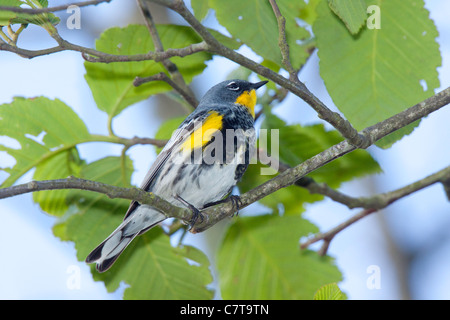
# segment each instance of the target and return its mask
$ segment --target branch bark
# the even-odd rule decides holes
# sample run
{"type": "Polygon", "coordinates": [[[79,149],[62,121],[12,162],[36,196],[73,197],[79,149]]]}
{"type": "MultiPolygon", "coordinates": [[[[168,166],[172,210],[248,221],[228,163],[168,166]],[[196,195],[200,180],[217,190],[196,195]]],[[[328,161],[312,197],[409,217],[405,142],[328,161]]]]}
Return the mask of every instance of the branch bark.
{"type": "Polygon", "coordinates": [[[385,208],[396,201],[411,194],[436,183],[441,183],[444,185],[445,181],[450,178],[450,166],[449,166],[427,177],[410,184],[402,188],[389,192],[380,194],[370,197],[353,198],[351,197],[340,195],[334,199],[350,208],[361,207],[365,209],[337,226],[326,232],[317,234],[300,245],[301,249],[305,249],[314,243],[323,240],[323,244],[318,254],[325,255],[332,239],[340,232],[349,226],[372,213],[373,213],[385,208]]]}
{"type": "MultiPolygon", "coordinates": [[[[4,43],[0,43],[0,50],[13,52],[25,58],[31,58],[67,50],[76,51],[81,52],[84,59],[90,62],[100,62],[105,63],[134,61],[153,60],[159,62],[165,61],[171,57],[177,56],[182,57],[202,51],[208,51],[225,57],[253,71],[285,88],[301,98],[313,108],[318,114],[320,118],[328,122],[340,132],[342,136],[358,147],[364,147],[368,145],[363,136],[359,135],[355,128],[338,113],[330,110],[327,106],[308,90],[306,86],[302,83],[287,64],[292,79],[288,79],[230,49],[219,42],[191,13],[187,8],[182,0],[143,0],[139,2],[154,2],[169,8],[180,14],[204,40],[203,42],[179,49],[169,49],[162,51],[157,50],[145,54],[131,55],[117,55],[109,54],[74,44],[62,39],[56,32],[50,35],[58,42],[58,46],[42,50],[29,50],[20,48],[4,43]]],[[[280,44],[286,43],[282,25],[283,18],[279,10],[275,13],[280,22],[280,44]]],[[[283,51],[284,61],[287,62],[287,52],[283,51]]],[[[276,2],[273,2],[276,11],[276,2]]]]}
{"type": "Polygon", "coordinates": [[[173,57],[184,57],[199,52],[208,50],[208,48],[204,42],[202,42],[190,45],[184,48],[172,49],[168,49],[162,52],[149,52],[144,54],[126,55],[117,55],[105,53],[100,51],[71,43],[59,37],[59,35],[52,35],[58,43],[58,46],[40,50],[30,50],[21,48],[5,43],[0,43],[0,51],[7,51],[15,53],[22,57],[30,59],[41,56],[63,51],[76,51],[82,53],[83,58],[87,61],[92,62],[110,63],[115,62],[121,62],[142,61],[151,60],[158,62],[173,57]]]}
{"type": "MultiPolygon", "coordinates": [[[[42,181],[33,181],[26,184],[0,189],[0,199],[24,193],[46,190],[73,188],[103,193],[112,198],[122,198],[136,201],[153,206],[169,217],[174,217],[188,222],[193,215],[190,210],[174,206],[153,194],[136,188],[121,188],[92,181],[72,178],[58,180],[42,181]]],[[[240,196],[240,208],[243,208],[282,188],[293,184],[312,171],[356,149],[346,140],[335,145],[295,167],[287,169],[272,179],[240,196]]],[[[394,116],[365,129],[363,133],[372,144],[387,135],[437,110],[450,103],[450,87],[394,116]]],[[[450,169],[446,167],[443,171],[417,182],[413,186],[409,186],[387,194],[388,201],[379,202],[383,204],[364,210],[372,211],[384,207],[396,200],[438,181],[445,184],[450,178],[450,169]]],[[[204,220],[192,227],[191,232],[202,232],[215,224],[219,221],[234,214],[235,209],[232,200],[203,210],[204,220]]],[[[373,207],[375,201],[369,201],[373,207]]]]}
{"type": "Polygon", "coordinates": [[[331,111],[324,103],[308,90],[304,84],[295,77],[296,81],[292,81],[284,77],[268,68],[263,66],[225,46],[216,39],[194,16],[185,5],[182,0],[145,0],[153,2],[169,8],[181,15],[203,39],[209,46],[208,51],[220,55],[245,67],[285,88],[302,99],[312,107],[317,112],[319,117],[332,125],[338,132],[353,145],[361,148],[365,148],[369,145],[364,136],[360,135],[357,131],[348,121],[341,117],[339,113],[331,111]]]}
{"type": "MultiPolygon", "coordinates": [[[[203,42],[191,45],[185,48],[151,52],[145,54],[129,55],[117,55],[109,54],[74,44],[71,43],[61,38],[55,29],[51,36],[58,42],[58,46],[42,50],[30,50],[24,49],[5,43],[0,43],[0,50],[13,52],[25,58],[31,58],[67,50],[76,51],[81,52],[84,59],[90,62],[100,62],[105,63],[134,61],[153,60],[157,62],[163,61],[171,57],[177,56],[182,57],[202,51],[208,51],[212,53],[220,55],[243,66],[272,81],[288,90],[302,99],[307,103],[317,112],[319,117],[333,126],[346,139],[353,145],[359,148],[364,148],[370,145],[364,136],[360,135],[354,127],[338,113],[330,110],[323,102],[310,92],[304,84],[295,76],[292,81],[253,61],[223,45],[195,18],[187,8],[182,0],[144,0],[160,4],[173,10],[182,16],[204,40],[203,42]]],[[[281,15],[277,18],[283,19],[281,15]]],[[[282,29],[280,35],[283,35],[282,29]]]]}
{"type": "MultiPolygon", "coordinates": [[[[166,76],[163,80],[170,84],[174,89],[182,95],[185,100],[195,108],[199,104],[193,92],[187,85],[185,81],[176,64],[169,59],[165,59],[161,61],[165,68],[170,74],[172,79],[166,76]]],[[[138,0],[138,5],[140,8],[144,17],[145,21],[155,47],[155,52],[164,52],[164,48],[152,16],[150,12],[149,6],[147,1],[142,0],[138,0]]]]}
{"type": "MultiPolygon", "coordinates": [[[[280,189],[293,184],[306,175],[324,165],[356,149],[346,140],[336,145],[335,145],[302,163],[295,167],[287,169],[279,175],[247,192],[241,196],[241,208],[245,207],[280,189]]],[[[450,103],[450,87],[394,116],[363,130],[364,135],[370,143],[370,145],[387,135],[437,110],[450,103]]],[[[233,208],[229,204],[227,207],[217,206],[209,208],[204,212],[214,216],[219,220],[231,214],[229,210],[233,208]]],[[[206,218],[205,221],[197,225],[193,228],[195,232],[200,232],[210,227],[210,223],[206,218]]]]}
{"type": "MultiPolygon", "coordinates": [[[[66,50],[80,51],[88,61],[105,63],[123,61],[139,61],[146,60],[163,61],[174,56],[182,57],[202,51],[209,51],[227,58],[265,77],[298,96],[313,107],[321,118],[333,125],[346,139],[319,154],[292,168],[288,168],[277,176],[241,196],[241,208],[245,207],[280,189],[293,184],[312,171],[358,148],[366,148],[385,136],[429,114],[450,103],[450,87],[392,117],[358,132],[344,119],[337,113],[330,110],[298,80],[292,81],[253,61],[221,44],[209,32],[190,12],[181,0],[145,0],[154,2],[170,8],[181,15],[205,41],[179,49],[170,49],[137,55],[125,56],[108,54],[73,44],[61,38],[57,32],[51,35],[58,43],[58,47],[35,51],[21,49],[6,43],[0,43],[0,50],[7,50],[30,58],[41,55],[66,50]]],[[[0,189],[0,198],[30,192],[63,188],[71,188],[87,190],[103,193],[113,198],[123,198],[137,201],[151,205],[164,212],[168,216],[175,217],[185,221],[190,220],[192,214],[189,210],[177,207],[151,194],[135,188],[131,189],[100,185],[96,182],[72,178],[62,180],[33,182],[23,185],[0,189]]],[[[202,232],[224,218],[230,216],[235,212],[232,201],[202,210],[206,218],[191,229],[195,232],[202,232]]],[[[366,212],[377,210],[381,205],[374,205],[373,200],[370,206],[360,200],[359,205],[364,208],[366,212]]],[[[280,38],[283,43],[282,15],[274,6],[275,14],[280,22],[280,38]]],[[[410,193],[404,191],[396,197],[403,197],[410,193]]],[[[445,185],[448,185],[449,177],[445,178],[445,185]]],[[[348,203],[353,199],[347,198],[348,203]]]]}
{"type": "Polygon", "coordinates": [[[53,7],[41,8],[26,8],[16,7],[4,6],[0,6],[0,11],[7,11],[19,13],[33,14],[37,14],[54,12],[66,10],[68,7],[73,6],[83,7],[86,6],[97,5],[101,3],[108,3],[112,1],[113,0],[92,0],[88,1],[78,2],[66,4],[53,7]]]}
{"type": "Polygon", "coordinates": [[[298,81],[297,73],[294,69],[291,63],[290,59],[289,46],[287,42],[286,33],[285,27],[286,21],[279,8],[275,0],[269,0],[277,20],[279,32],[279,37],[278,44],[282,57],[282,62],[289,74],[290,80],[295,82],[298,81]]]}
{"type": "Polygon", "coordinates": [[[188,222],[192,214],[190,211],[173,205],[161,198],[153,194],[138,188],[124,188],[89,180],[72,177],[68,177],[67,179],[60,179],[40,181],[31,181],[27,183],[0,189],[0,199],[2,199],[27,193],[47,190],[72,189],[85,190],[104,194],[112,199],[118,198],[131,200],[135,200],[142,204],[148,204],[169,217],[175,217],[188,222]],[[166,214],[170,211],[170,215],[166,214]]]}

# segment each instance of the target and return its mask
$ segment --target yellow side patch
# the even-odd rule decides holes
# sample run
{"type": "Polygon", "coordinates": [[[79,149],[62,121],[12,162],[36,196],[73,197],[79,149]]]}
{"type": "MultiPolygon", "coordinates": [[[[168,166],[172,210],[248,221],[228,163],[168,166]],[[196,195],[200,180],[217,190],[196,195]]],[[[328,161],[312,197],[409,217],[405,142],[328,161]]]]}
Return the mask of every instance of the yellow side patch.
{"type": "Polygon", "coordinates": [[[209,116],[203,121],[202,125],[197,128],[183,144],[183,150],[191,152],[190,151],[198,147],[202,147],[210,141],[215,132],[221,130],[223,125],[222,120],[224,116],[215,111],[211,111],[209,116]]]}
{"type": "Polygon", "coordinates": [[[255,107],[257,99],[255,90],[254,89],[250,91],[245,91],[236,99],[235,103],[238,104],[245,106],[253,117],[255,117],[254,107],[255,107]]]}

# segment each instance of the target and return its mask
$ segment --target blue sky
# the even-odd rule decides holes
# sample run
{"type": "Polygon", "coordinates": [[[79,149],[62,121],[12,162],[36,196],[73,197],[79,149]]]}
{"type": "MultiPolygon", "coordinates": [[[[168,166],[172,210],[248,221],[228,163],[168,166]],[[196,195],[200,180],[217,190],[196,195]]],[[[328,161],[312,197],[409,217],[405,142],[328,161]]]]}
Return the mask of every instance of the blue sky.
{"type": "MultiPolygon", "coordinates": [[[[346,278],[340,285],[352,299],[400,299],[405,297],[401,278],[407,278],[414,299],[449,299],[450,271],[450,239],[448,233],[450,225],[450,206],[440,185],[435,185],[396,203],[380,213],[364,219],[340,234],[333,241],[329,250],[346,278]],[[371,266],[378,266],[381,273],[381,288],[371,290],[367,285],[371,266]],[[405,257],[413,257],[409,269],[404,268],[405,257]]],[[[107,293],[102,283],[93,282],[88,265],[77,261],[73,244],[54,237],[51,230],[56,219],[41,212],[31,199],[31,194],[0,201],[0,252],[2,259],[0,266],[0,299],[120,299],[124,286],[114,293],[107,293]],[[72,280],[79,277],[79,281],[74,284],[72,280]]],[[[27,60],[10,53],[0,52],[0,103],[9,103],[13,96],[43,96],[60,99],[72,107],[87,124],[91,132],[106,134],[106,118],[105,114],[97,110],[84,77],[83,61],[78,53],[64,52],[45,57],[27,60]]],[[[450,108],[446,107],[424,119],[415,132],[386,151],[372,147],[368,149],[384,169],[383,174],[343,185],[342,191],[354,195],[367,195],[396,189],[450,165],[450,125],[450,108]]],[[[112,26],[127,24],[126,18],[136,12],[119,0],[109,4],[82,10],[82,31],[63,30],[62,34],[72,41],[87,46],[94,46],[93,40],[83,33],[83,21],[89,24],[91,29],[100,31],[112,26]]],[[[151,119],[140,116],[148,113],[149,106],[165,100],[151,99],[126,109],[114,123],[117,132],[124,136],[154,136],[159,122],[169,114],[160,112],[151,119]]],[[[426,5],[440,33],[438,40],[441,46],[442,66],[438,69],[442,90],[450,85],[450,22],[448,18],[450,2],[442,0],[427,0],[426,5]]],[[[355,213],[340,205],[328,200],[308,207],[307,217],[327,231],[355,213]]],[[[221,81],[235,65],[223,59],[215,57],[202,76],[195,79],[193,85],[199,97],[214,83],[221,81]]],[[[310,123],[316,122],[316,115],[306,104],[291,96],[276,111],[291,122],[310,123]]],[[[318,58],[315,54],[301,73],[301,80],[328,105],[333,106],[318,73],[318,58]]],[[[152,147],[137,147],[130,153],[137,169],[132,179],[138,185],[154,156],[152,147]]],[[[55,45],[45,33],[30,26],[24,33],[22,43],[31,48],[40,48],[55,45]]],[[[80,149],[82,156],[91,161],[108,154],[119,154],[121,150],[114,146],[83,145],[80,149]]],[[[209,237],[207,234],[187,237],[187,241],[202,248],[202,237],[209,237]]],[[[9,160],[0,153],[0,164],[9,160]]],[[[252,55],[243,47],[243,53],[252,55]]],[[[20,182],[31,178],[30,174],[20,182]]],[[[5,177],[0,172],[0,181],[5,177]]],[[[207,23],[215,24],[210,18],[207,23]]],[[[61,17],[69,16],[62,12],[61,17]]]]}

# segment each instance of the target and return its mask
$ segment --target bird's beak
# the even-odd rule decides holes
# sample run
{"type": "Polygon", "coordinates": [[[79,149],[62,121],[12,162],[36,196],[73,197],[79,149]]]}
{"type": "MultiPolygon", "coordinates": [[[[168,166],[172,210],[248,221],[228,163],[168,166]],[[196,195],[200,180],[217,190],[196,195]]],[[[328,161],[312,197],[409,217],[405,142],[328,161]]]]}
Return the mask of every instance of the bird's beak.
{"type": "Polygon", "coordinates": [[[267,81],[263,81],[255,83],[254,83],[251,85],[252,89],[256,90],[257,89],[261,87],[267,83],[269,82],[267,81]]]}

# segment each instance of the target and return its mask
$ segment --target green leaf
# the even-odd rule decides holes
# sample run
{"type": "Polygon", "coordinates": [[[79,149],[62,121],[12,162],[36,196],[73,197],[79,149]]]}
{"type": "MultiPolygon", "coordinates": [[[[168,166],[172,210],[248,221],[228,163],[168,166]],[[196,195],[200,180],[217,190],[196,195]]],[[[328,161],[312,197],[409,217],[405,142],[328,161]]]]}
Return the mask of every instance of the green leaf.
{"type": "MultiPolygon", "coordinates": [[[[279,156],[281,160],[291,166],[295,166],[312,157],[318,154],[324,150],[340,142],[342,138],[336,130],[327,131],[322,124],[308,126],[292,125],[280,128],[279,140],[279,144],[280,151],[279,156]]],[[[367,151],[363,150],[355,150],[355,151],[333,161],[316,170],[309,175],[319,182],[325,182],[332,187],[337,187],[343,182],[351,180],[357,177],[380,172],[380,167],[367,151]]]]}
{"type": "MultiPolygon", "coordinates": [[[[56,154],[52,157],[44,161],[37,166],[33,176],[33,180],[45,180],[66,178],[69,176],[79,176],[79,171],[83,162],[79,157],[78,151],[75,147],[66,151],[56,154]]],[[[39,204],[42,210],[50,214],[57,216],[62,216],[67,211],[68,207],[66,200],[70,191],[71,190],[67,190],[60,189],[58,190],[42,191],[33,193],[33,201],[39,204]]]]}
{"type": "MultiPolygon", "coordinates": [[[[80,260],[84,260],[87,255],[93,248],[107,237],[114,229],[113,225],[118,226],[121,222],[130,202],[124,199],[110,199],[106,196],[100,193],[78,190],[69,190],[67,201],[71,208],[63,221],[55,227],[58,236],[64,240],[73,240],[77,249],[77,255],[80,260]]],[[[133,170],[133,166],[131,161],[128,157],[124,159],[120,157],[107,157],[81,167],[79,175],[82,178],[122,187],[130,187],[130,180],[133,170]]]]}
{"type": "Polygon", "coordinates": [[[224,45],[233,50],[235,50],[239,49],[242,44],[240,40],[232,37],[229,37],[213,29],[208,29],[208,30],[216,39],[217,40],[224,45]]]}
{"type": "Polygon", "coordinates": [[[48,172],[54,178],[66,178],[68,173],[76,172],[75,166],[80,162],[75,148],[78,143],[88,141],[91,137],[84,123],[72,109],[58,99],[52,100],[43,97],[31,98],[33,99],[15,98],[12,103],[0,105],[0,136],[6,136],[15,140],[21,146],[17,148],[0,144],[0,151],[5,151],[15,159],[16,163],[12,168],[0,168],[9,174],[8,178],[2,182],[1,187],[10,186],[27,172],[36,167],[35,177],[44,178],[43,173],[48,172]],[[51,158],[58,155],[59,162],[51,158]],[[55,166],[55,171],[50,170],[55,166]]]}
{"type": "Polygon", "coordinates": [[[301,19],[310,25],[313,25],[314,22],[317,17],[316,10],[316,8],[317,4],[322,0],[309,0],[309,1],[305,7],[300,10],[299,18],[301,19]]]}
{"type": "MultiPolygon", "coordinates": [[[[334,14],[324,0],[317,7],[318,16],[313,27],[313,31],[317,38],[318,53],[320,60],[320,72],[329,93],[336,105],[357,130],[361,130],[396,114],[434,94],[434,89],[440,86],[436,68],[441,64],[439,46],[435,39],[438,35],[436,28],[427,11],[422,0],[410,0],[366,1],[368,5],[378,5],[381,16],[377,17],[376,11],[368,17],[367,23],[376,26],[373,22],[380,18],[380,29],[363,29],[356,38],[350,34],[340,19],[334,14]],[[422,87],[421,83],[426,83],[426,89],[422,87]]],[[[403,136],[410,133],[418,122],[386,137],[378,146],[388,147],[403,136]]]]}
{"type": "Polygon", "coordinates": [[[365,0],[354,0],[350,1],[346,0],[328,0],[329,6],[333,11],[344,23],[349,31],[354,35],[358,33],[363,26],[367,18],[367,12],[366,14],[367,6],[365,0]]]}
{"type": "MultiPolygon", "coordinates": [[[[323,196],[315,194],[311,194],[306,189],[295,186],[288,186],[290,187],[283,188],[257,201],[272,210],[272,212],[277,213],[281,212],[285,215],[297,215],[305,211],[304,204],[323,200],[323,196]]],[[[263,175],[264,170],[268,170],[267,166],[257,163],[259,164],[250,164],[242,180],[238,185],[240,190],[242,193],[247,192],[256,187],[266,182],[275,176],[271,175],[263,175]]]]}
{"type": "MultiPolygon", "coordinates": [[[[281,54],[278,45],[278,26],[275,15],[269,1],[251,0],[242,1],[240,0],[231,0],[227,1],[215,0],[211,0],[207,3],[215,10],[217,18],[220,24],[226,28],[235,38],[240,40],[265,59],[271,60],[281,66],[281,54]]],[[[309,47],[302,43],[312,38],[310,34],[305,28],[299,26],[295,19],[300,14],[300,10],[306,5],[303,0],[294,1],[288,0],[278,0],[277,3],[283,16],[286,18],[286,35],[290,49],[291,62],[294,68],[299,68],[306,60],[309,55],[307,51],[309,47]]]]}
{"type": "Polygon", "coordinates": [[[44,8],[48,7],[48,0],[37,0],[41,7],[44,8]]]}
{"type": "MultiPolygon", "coordinates": [[[[117,288],[122,280],[131,285],[125,290],[124,299],[146,299],[169,300],[179,299],[198,300],[212,299],[214,292],[205,287],[213,281],[209,267],[209,260],[203,252],[191,246],[171,247],[170,238],[158,228],[140,237],[128,248],[118,266],[110,270],[114,279],[107,283],[107,289],[117,288]]],[[[101,279],[103,275],[94,276],[95,279],[101,279]]]]}
{"type": "Polygon", "coordinates": [[[206,0],[191,0],[191,6],[194,12],[194,14],[197,19],[197,20],[202,21],[206,16],[210,8],[209,2],[206,0]]]}
{"type": "Polygon", "coordinates": [[[340,289],[336,283],[332,283],[323,286],[316,292],[313,299],[316,300],[345,300],[346,298],[344,294],[342,293],[340,289]]]}
{"type": "MultiPolygon", "coordinates": [[[[145,234],[136,238],[125,251],[111,269],[101,275],[92,268],[93,275],[95,280],[104,282],[109,292],[116,291],[122,281],[129,285],[124,293],[124,299],[212,299],[213,292],[207,289],[206,285],[212,282],[212,277],[209,269],[209,261],[202,252],[190,246],[171,247],[170,238],[162,232],[161,228],[157,227],[145,234]]],[[[108,236],[121,222],[129,204],[127,200],[110,199],[101,194],[83,191],[71,191],[69,198],[74,207],[71,215],[54,228],[54,232],[64,240],[70,240],[75,242],[78,259],[83,261],[91,250],[108,236]]],[[[130,158],[108,157],[92,163],[83,167],[80,174],[83,178],[120,186],[128,186],[133,168],[130,158]]]]}
{"type": "MultiPolygon", "coordinates": [[[[41,26],[50,23],[51,25],[55,25],[59,23],[60,19],[52,13],[32,14],[20,13],[3,10],[0,13],[0,26],[5,26],[11,24],[33,24],[41,26]]],[[[0,0],[0,6],[17,7],[17,8],[27,3],[21,0],[0,0]]],[[[38,8],[44,8],[48,6],[48,1],[39,1],[38,8]]],[[[23,8],[29,8],[28,4],[27,6],[23,8]]]]}
{"type": "MultiPolygon", "coordinates": [[[[267,150],[275,158],[291,166],[295,166],[340,142],[342,138],[338,132],[325,130],[322,124],[306,126],[294,125],[288,125],[282,120],[273,114],[266,108],[264,113],[265,119],[260,128],[267,130],[268,141],[267,146],[259,140],[259,147],[267,150]],[[271,133],[273,129],[278,130],[278,139],[274,141],[271,133]]],[[[338,188],[341,183],[366,175],[381,172],[380,167],[366,150],[357,150],[331,162],[309,174],[314,179],[318,182],[323,182],[334,188],[338,188]]],[[[297,214],[304,211],[304,204],[323,200],[322,196],[315,194],[310,194],[306,189],[295,186],[288,186],[258,201],[276,212],[282,209],[285,214],[297,214]]],[[[262,175],[261,169],[266,167],[260,164],[251,164],[239,185],[241,191],[246,192],[272,178],[274,175],[262,175]]]]}
{"type": "Polygon", "coordinates": [[[299,251],[299,238],[318,231],[315,226],[298,216],[287,216],[265,215],[254,217],[239,217],[228,230],[218,254],[218,262],[219,282],[221,289],[221,294],[224,299],[311,299],[317,288],[327,283],[340,281],[342,277],[331,258],[319,256],[314,252],[308,250],[299,251]]]}
{"type": "MultiPolygon", "coordinates": [[[[125,108],[152,95],[169,91],[171,87],[163,81],[154,81],[135,87],[132,81],[137,77],[147,77],[165,71],[162,64],[150,61],[124,62],[117,62],[106,64],[85,62],[86,73],[85,77],[91,90],[98,107],[113,117],[117,115],[125,108]]],[[[119,55],[143,54],[155,50],[147,28],[142,25],[131,25],[124,28],[117,27],[106,30],[96,42],[96,49],[103,52],[119,55]]],[[[157,28],[165,49],[182,48],[201,41],[200,37],[189,27],[172,25],[159,25],[157,28]]],[[[211,59],[212,55],[205,52],[200,52],[183,58],[177,57],[170,58],[176,65],[188,84],[193,77],[201,73],[206,66],[205,61],[211,59]]]]}
{"type": "MultiPolygon", "coordinates": [[[[12,19],[16,18],[17,17],[17,13],[9,11],[4,10],[0,10],[0,26],[6,26],[10,24],[12,19]]],[[[17,7],[21,7],[19,6],[23,3],[19,0],[0,0],[0,6],[17,7]]]]}

